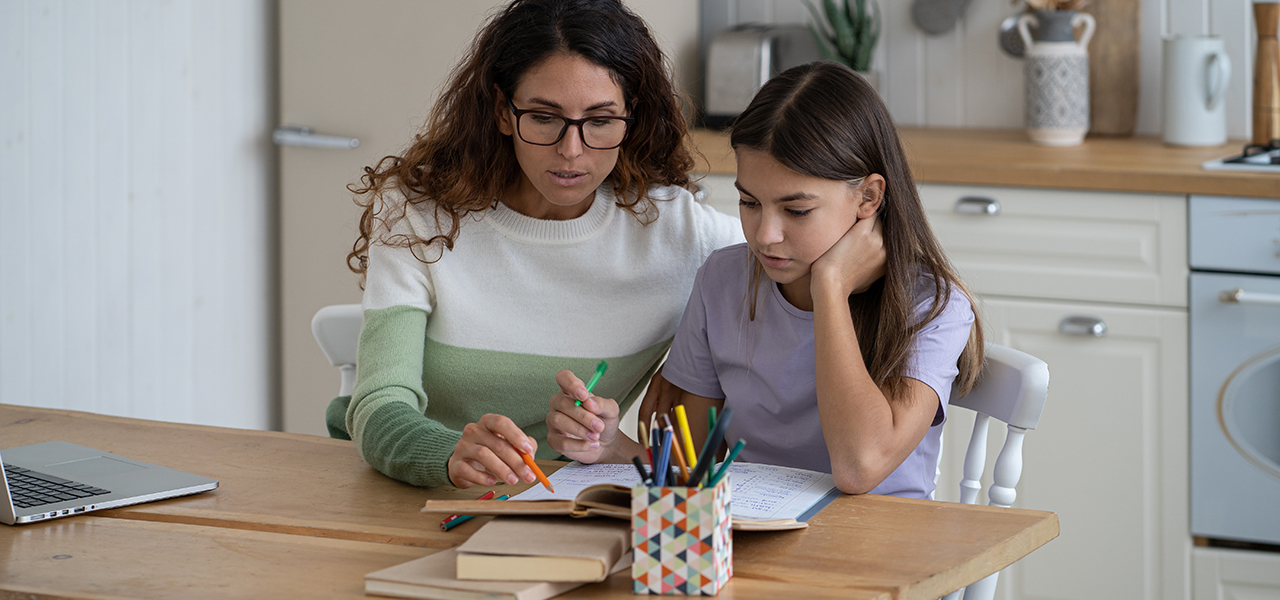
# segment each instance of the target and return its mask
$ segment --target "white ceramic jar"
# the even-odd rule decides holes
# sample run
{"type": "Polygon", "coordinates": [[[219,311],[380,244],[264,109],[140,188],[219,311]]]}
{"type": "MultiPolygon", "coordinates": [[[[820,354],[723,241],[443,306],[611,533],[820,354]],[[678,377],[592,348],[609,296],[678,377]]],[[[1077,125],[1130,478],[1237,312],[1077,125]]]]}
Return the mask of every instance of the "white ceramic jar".
{"type": "Polygon", "coordinates": [[[1089,97],[1089,62],[1086,48],[1093,34],[1096,24],[1092,15],[1070,11],[1051,11],[1022,15],[1018,22],[1018,31],[1026,47],[1024,69],[1026,126],[1028,135],[1034,143],[1052,146],[1071,146],[1081,144],[1090,126],[1089,97]],[[1078,41],[1074,39],[1074,28],[1083,25],[1084,30],[1078,41]],[[1034,37],[1030,31],[1031,27],[1037,28],[1034,37]]]}

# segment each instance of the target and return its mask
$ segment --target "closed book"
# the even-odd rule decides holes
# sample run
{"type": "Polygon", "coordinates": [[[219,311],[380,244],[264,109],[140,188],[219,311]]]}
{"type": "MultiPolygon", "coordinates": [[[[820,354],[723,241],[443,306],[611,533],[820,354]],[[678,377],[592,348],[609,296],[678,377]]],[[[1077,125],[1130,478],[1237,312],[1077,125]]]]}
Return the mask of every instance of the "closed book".
{"type": "Polygon", "coordinates": [[[457,578],[461,580],[492,580],[568,582],[585,582],[602,581],[609,576],[611,569],[630,549],[630,523],[612,519],[575,519],[559,517],[498,517],[488,522],[457,549],[457,578]]]}
{"type": "MultiPolygon", "coordinates": [[[[457,549],[449,549],[365,575],[365,593],[384,596],[431,600],[543,600],[557,596],[581,586],[583,582],[511,581],[490,581],[460,580],[455,576],[457,549]]],[[[630,566],[630,559],[614,566],[614,572],[630,566]]]]}

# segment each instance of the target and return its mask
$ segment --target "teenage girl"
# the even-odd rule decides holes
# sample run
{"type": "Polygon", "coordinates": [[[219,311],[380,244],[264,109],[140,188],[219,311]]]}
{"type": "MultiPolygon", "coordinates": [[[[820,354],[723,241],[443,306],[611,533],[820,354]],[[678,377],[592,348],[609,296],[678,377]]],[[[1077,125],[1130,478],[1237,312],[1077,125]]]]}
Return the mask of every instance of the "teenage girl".
{"type": "MultiPolygon", "coordinates": [[[[706,407],[734,409],[726,441],[747,440],[738,460],[798,467],[832,473],[838,488],[847,493],[875,493],[925,498],[932,494],[942,426],[950,396],[971,390],[982,364],[982,335],[970,295],[955,275],[929,226],[891,118],[874,90],[856,72],[836,63],[819,62],[790,69],[768,82],[734,124],[730,141],[736,152],[742,226],[747,242],[714,252],[700,269],[663,373],[680,390],[695,432],[705,432],[706,407]]],[[[572,396],[583,392],[561,372],[562,393],[553,400],[548,420],[552,447],[582,462],[625,461],[644,451],[625,436],[606,435],[609,445],[590,448],[583,423],[600,417],[573,405],[572,396]]]]}
{"type": "MultiPolygon", "coordinates": [[[[350,264],[364,279],[364,322],[358,350],[358,376],[352,396],[334,399],[326,416],[332,436],[351,438],[364,460],[388,476],[416,485],[465,487],[536,480],[519,453],[559,459],[545,442],[548,402],[558,388],[549,374],[565,368],[588,374],[605,358],[610,368],[594,391],[628,406],[651,379],[675,332],[697,268],[713,250],[743,240],[736,220],[696,202],[687,188],[693,161],[685,145],[687,128],[661,52],[643,21],[617,0],[515,0],[492,16],[451,76],[424,129],[404,152],[367,169],[358,191],[364,210],[350,264]]],[[[663,389],[660,376],[649,389],[663,389]]]]}

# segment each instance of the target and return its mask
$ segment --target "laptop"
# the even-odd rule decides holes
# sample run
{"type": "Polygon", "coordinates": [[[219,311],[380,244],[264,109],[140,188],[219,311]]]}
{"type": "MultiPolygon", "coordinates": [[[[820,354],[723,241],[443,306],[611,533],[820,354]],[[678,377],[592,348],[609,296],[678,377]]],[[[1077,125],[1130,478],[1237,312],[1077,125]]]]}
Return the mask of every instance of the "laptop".
{"type": "Polygon", "coordinates": [[[0,524],[21,524],[203,492],[218,488],[217,480],[143,462],[63,441],[54,441],[0,450],[0,489],[3,493],[0,502],[0,524]]]}

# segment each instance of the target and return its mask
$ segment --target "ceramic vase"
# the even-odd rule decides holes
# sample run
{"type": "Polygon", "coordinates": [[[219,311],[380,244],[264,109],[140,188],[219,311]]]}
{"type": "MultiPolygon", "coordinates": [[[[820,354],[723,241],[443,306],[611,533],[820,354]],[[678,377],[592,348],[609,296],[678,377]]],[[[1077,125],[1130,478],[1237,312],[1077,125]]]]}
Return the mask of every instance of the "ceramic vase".
{"type": "Polygon", "coordinates": [[[1018,21],[1018,30],[1026,48],[1024,68],[1026,126],[1029,138],[1037,144],[1053,146],[1071,146],[1081,144],[1090,125],[1089,99],[1089,74],[1087,46],[1097,25],[1090,14],[1065,11],[1039,11],[1021,16],[1018,21]],[[1074,29],[1083,25],[1083,32],[1078,41],[1074,35],[1074,29]]]}

